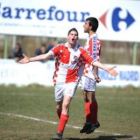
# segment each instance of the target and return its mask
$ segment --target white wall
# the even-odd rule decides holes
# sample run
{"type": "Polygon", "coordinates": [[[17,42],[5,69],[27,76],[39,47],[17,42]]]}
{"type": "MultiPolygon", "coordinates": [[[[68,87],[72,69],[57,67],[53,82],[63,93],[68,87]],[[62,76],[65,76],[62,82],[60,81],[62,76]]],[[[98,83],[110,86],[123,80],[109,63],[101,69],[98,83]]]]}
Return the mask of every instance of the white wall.
{"type": "MultiPolygon", "coordinates": [[[[38,62],[34,62],[26,64],[21,64],[17,63],[13,60],[6,60],[0,59],[0,84],[8,85],[10,84],[14,84],[18,86],[25,86],[29,84],[34,84],[34,83],[46,86],[51,86],[53,85],[52,76],[53,78],[54,66],[54,61],[49,61],[45,63],[38,62]]],[[[117,77],[113,77],[104,71],[100,70],[99,73],[99,75],[102,80],[97,86],[106,87],[124,87],[130,85],[134,86],[135,87],[140,87],[140,66],[122,65],[115,65],[117,66],[116,70],[120,73],[119,74],[117,77]]],[[[112,66],[114,65],[107,64],[105,65],[112,66]]]]}

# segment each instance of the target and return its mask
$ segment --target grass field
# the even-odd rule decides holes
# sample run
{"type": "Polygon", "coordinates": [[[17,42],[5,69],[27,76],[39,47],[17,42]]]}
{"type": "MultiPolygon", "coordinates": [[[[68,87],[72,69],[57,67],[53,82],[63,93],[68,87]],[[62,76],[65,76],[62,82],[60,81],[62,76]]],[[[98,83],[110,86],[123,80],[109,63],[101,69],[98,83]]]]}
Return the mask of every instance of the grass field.
{"type": "MultiPolygon", "coordinates": [[[[18,88],[14,86],[10,86],[6,87],[4,86],[0,86],[0,140],[51,140],[56,133],[57,129],[57,124],[58,120],[57,116],[55,112],[55,107],[54,96],[52,87],[43,87],[35,85],[30,86],[18,88]]],[[[124,89],[114,88],[97,88],[96,96],[98,101],[99,111],[99,121],[102,126],[93,133],[88,135],[78,133],[84,122],[84,104],[82,95],[80,90],[78,90],[71,104],[70,111],[70,117],[66,128],[64,133],[63,140],[140,140],[140,88],[136,88],[128,87],[124,89]]]]}

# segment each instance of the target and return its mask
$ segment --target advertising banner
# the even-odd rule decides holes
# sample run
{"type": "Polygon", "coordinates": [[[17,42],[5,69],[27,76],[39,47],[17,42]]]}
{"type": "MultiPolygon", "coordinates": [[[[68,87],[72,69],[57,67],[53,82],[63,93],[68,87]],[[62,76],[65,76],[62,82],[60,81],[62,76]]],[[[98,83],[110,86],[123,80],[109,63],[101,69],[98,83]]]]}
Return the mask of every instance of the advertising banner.
{"type": "MultiPolygon", "coordinates": [[[[102,81],[98,84],[98,86],[105,87],[123,87],[130,86],[139,87],[140,85],[140,66],[126,65],[115,65],[117,66],[116,69],[118,71],[119,75],[116,77],[114,77],[110,75],[106,72],[100,69],[99,70],[99,77],[100,77],[102,81]]],[[[108,66],[112,66],[114,65],[109,65],[108,63],[108,66]]]]}
{"type": "Polygon", "coordinates": [[[26,0],[22,1],[16,0],[0,0],[0,34],[18,35],[33,36],[38,36],[61,37],[66,37],[68,30],[74,27],[78,29],[79,33],[79,37],[84,39],[88,36],[83,31],[83,25],[86,18],[92,16],[96,17],[99,21],[99,28],[97,32],[100,39],[103,40],[127,41],[140,42],[140,15],[139,17],[140,10],[139,5],[140,7],[140,1],[122,0],[95,0],[77,1],[73,0],[69,1],[63,0],[26,0]]]}
{"type": "MultiPolygon", "coordinates": [[[[16,62],[13,60],[4,60],[0,59],[0,84],[8,85],[13,84],[17,85],[18,86],[26,86],[30,84],[38,84],[46,86],[53,86],[53,79],[52,81],[54,71],[55,69],[55,62],[53,61],[49,61],[44,63],[40,62],[34,62],[26,64],[20,64],[16,62]]],[[[122,65],[116,65],[117,66],[116,69],[117,70],[119,74],[117,77],[113,77],[111,76],[106,72],[100,69],[99,70],[99,77],[101,78],[101,82],[96,86],[103,87],[124,87],[129,86],[140,87],[140,66],[122,65]]],[[[106,64],[106,65],[110,66],[114,66],[115,65],[106,64]]]]}

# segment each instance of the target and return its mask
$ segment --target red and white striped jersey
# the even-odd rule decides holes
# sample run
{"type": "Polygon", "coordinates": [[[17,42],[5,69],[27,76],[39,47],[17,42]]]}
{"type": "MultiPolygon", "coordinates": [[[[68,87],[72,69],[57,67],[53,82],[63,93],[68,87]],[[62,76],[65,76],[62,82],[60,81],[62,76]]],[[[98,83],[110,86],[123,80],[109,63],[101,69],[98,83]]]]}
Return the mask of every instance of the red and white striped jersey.
{"type": "MultiPolygon", "coordinates": [[[[100,61],[101,45],[101,43],[97,36],[97,34],[94,34],[90,36],[87,40],[85,47],[84,47],[92,58],[95,60],[96,59],[98,61],[100,61]]],[[[93,66],[92,66],[88,63],[86,63],[85,66],[83,74],[83,76],[88,76],[86,77],[94,78],[93,71],[93,66]]]]}
{"type": "Polygon", "coordinates": [[[77,82],[79,80],[78,71],[80,67],[84,62],[85,61],[91,64],[91,61],[92,63],[94,59],[88,55],[86,51],[82,48],[84,47],[79,47],[79,46],[77,43],[74,48],[70,48],[67,43],[64,44],[60,44],[56,46],[51,50],[54,57],[56,57],[55,70],[53,78],[54,83],[62,83],[77,82]]]}

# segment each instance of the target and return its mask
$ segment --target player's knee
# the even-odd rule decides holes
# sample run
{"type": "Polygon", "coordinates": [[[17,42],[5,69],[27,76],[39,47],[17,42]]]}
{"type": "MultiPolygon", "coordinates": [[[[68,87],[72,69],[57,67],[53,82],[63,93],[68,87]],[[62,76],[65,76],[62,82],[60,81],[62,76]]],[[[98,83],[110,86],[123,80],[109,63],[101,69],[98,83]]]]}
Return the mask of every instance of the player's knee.
{"type": "Polygon", "coordinates": [[[57,111],[61,111],[62,110],[62,106],[60,105],[56,105],[56,109],[57,111]]]}
{"type": "Polygon", "coordinates": [[[88,101],[87,96],[86,94],[83,94],[84,101],[87,102],[88,101]]]}
{"type": "Polygon", "coordinates": [[[92,102],[96,100],[94,92],[90,92],[87,96],[87,100],[90,102],[92,102]]]}
{"type": "Polygon", "coordinates": [[[57,113],[58,112],[61,112],[63,110],[60,108],[56,108],[57,113]]]}

